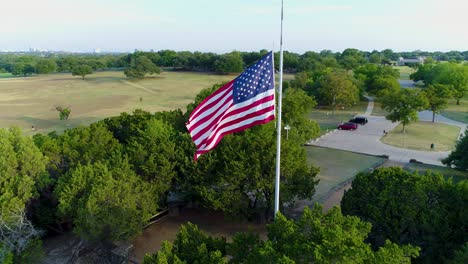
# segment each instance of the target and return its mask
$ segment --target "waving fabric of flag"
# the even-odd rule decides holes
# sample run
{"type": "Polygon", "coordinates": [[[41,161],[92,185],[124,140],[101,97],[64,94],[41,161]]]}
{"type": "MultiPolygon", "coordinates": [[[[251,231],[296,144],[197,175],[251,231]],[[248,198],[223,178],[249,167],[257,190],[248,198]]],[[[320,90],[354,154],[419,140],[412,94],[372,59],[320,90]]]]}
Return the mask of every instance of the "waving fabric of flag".
{"type": "Polygon", "coordinates": [[[213,149],[225,135],[245,130],[255,125],[267,123],[275,118],[274,66],[273,63],[273,54],[270,52],[252,66],[247,69],[240,75],[236,78],[220,88],[198,105],[191,114],[186,126],[197,148],[194,159],[197,160],[200,155],[213,149]]]}

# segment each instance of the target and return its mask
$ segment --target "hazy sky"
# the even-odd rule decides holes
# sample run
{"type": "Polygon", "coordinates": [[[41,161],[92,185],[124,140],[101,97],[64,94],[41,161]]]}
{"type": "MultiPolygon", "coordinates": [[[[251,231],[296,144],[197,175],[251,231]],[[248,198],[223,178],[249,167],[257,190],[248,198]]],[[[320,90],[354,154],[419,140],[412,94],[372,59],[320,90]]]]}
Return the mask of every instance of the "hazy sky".
{"type": "MultiPolygon", "coordinates": [[[[0,50],[25,50],[30,47],[47,50],[92,51],[94,47],[109,51],[120,51],[173,49],[178,50],[224,52],[235,50],[246,51],[265,49],[279,49],[280,9],[280,0],[77,0],[0,0],[0,50]]],[[[431,51],[468,50],[468,0],[285,0],[284,49],[297,52],[327,50],[340,51],[350,47],[368,51],[389,48],[398,51],[427,50],[431,51]]]]}

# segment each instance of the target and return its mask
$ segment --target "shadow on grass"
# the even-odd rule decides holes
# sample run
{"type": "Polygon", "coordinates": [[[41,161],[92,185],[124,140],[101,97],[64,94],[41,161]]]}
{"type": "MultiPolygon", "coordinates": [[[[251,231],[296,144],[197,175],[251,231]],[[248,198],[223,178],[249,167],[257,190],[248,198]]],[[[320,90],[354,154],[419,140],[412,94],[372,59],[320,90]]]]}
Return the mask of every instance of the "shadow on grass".
{"type": "Polygon", "coordinates": [[[27,134],[44,133],[48,133],[54,131],[58,133],[62,133],[67,129],[69,129],[81,126],[85,126],[89,125],[94,122],[95,122],[100,120],[104,118],[92,117],[78,117],[74,118],[72,117],[68,120],[59,120],[59,118],[53,120],[51,119],[45,119],[27,116],[23,116],[18,118],[18,120],[22,121],[30,125],[30,127],[25,129],[25,133],[27,134]]]}

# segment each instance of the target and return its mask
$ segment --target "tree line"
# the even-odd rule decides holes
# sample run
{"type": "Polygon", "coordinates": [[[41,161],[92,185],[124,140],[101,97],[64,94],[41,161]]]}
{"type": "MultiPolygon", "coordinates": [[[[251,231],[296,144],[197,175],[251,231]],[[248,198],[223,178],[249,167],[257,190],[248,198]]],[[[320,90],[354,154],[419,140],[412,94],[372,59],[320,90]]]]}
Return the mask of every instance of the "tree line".
{"type": "MultiPolygon", "coordinates": [[[[155,52],[148,52],[138,51],[133,54],[108,54],[104,55],[96,54],[92,55],[86,54],[63,55],[50,53],[44,54],[33,54],[29,55],[4,53],[0,55],[0,72],[9,72],[15,75],[45,74],[55,72],[72,72],[73,68],[86,64],[94,70],[101,70],[132,67],[132,57],[145,57],[158,67],[168,67],[178,70],[195,71],[216,72],[224,74],[241,72],[243,68],[247,67],[262,57],[268,51],[264,50],[256,52],[240,52],[236,51],[222,54],[182,51],[162,50],[155,52]]],[[[342,52],[334,52],[327,50],[316,52],[309,51],[302,54],[284,51],[284,70],[291,73],[314,70],[323,66],[328,67],[339,66],[349,70],[368,62],[372,63],[389,65],[400,57],[407,57],[426,56],[438,61],[449,61],[460,62],[468,59],[468,51],[432,52],[417,51],[409,52],[395,52],[390,49],[379,51],[375,50],[370,52],[353,49],[347,49],[342,52]]],[[[275,56],[279,58],[278,52],[275,56]]]]}

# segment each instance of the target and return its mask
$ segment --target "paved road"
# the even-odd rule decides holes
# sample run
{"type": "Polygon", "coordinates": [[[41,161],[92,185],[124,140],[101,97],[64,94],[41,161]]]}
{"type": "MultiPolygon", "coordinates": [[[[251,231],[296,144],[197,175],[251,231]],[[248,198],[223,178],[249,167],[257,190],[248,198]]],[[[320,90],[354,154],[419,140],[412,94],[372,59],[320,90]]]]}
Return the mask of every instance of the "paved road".
{"type": "Polygon", "coordinates": [[[411,88],[415,87],[415,85],[414,81],[410,80],[406,80],[400,79],[398,81],[401,87],[406,88],[411,88]]]}
{"type": "Polygon", "coordinates": [[[337,130],[323,137],[312,145],[331,148],[351,151],[361,153],[375,155],[388,155],[390,160],[401,162],[409,162],[410,159],[415,159],[424,163],[438,165],[442,165],[441,159],[447,157],[450,152],[427,151],[420,151],[400,148],[384,144],[379,140],[383,135],[383,130],[389,131],[396,127],[398,123],[393,123],[385,119],[385,117],[370,116],[368,117],[369,123],[364,126],[360,126],[356,131],[347,131],[337,130]]]}
{"type": "Polygon", "coordinates": [[[364,114],[364,116],[371,116],[374,106],[374,99],[372,97],[366,96],[365,96],[368,100],[369,101],[368,104],[366,111],[364,114]]]}

